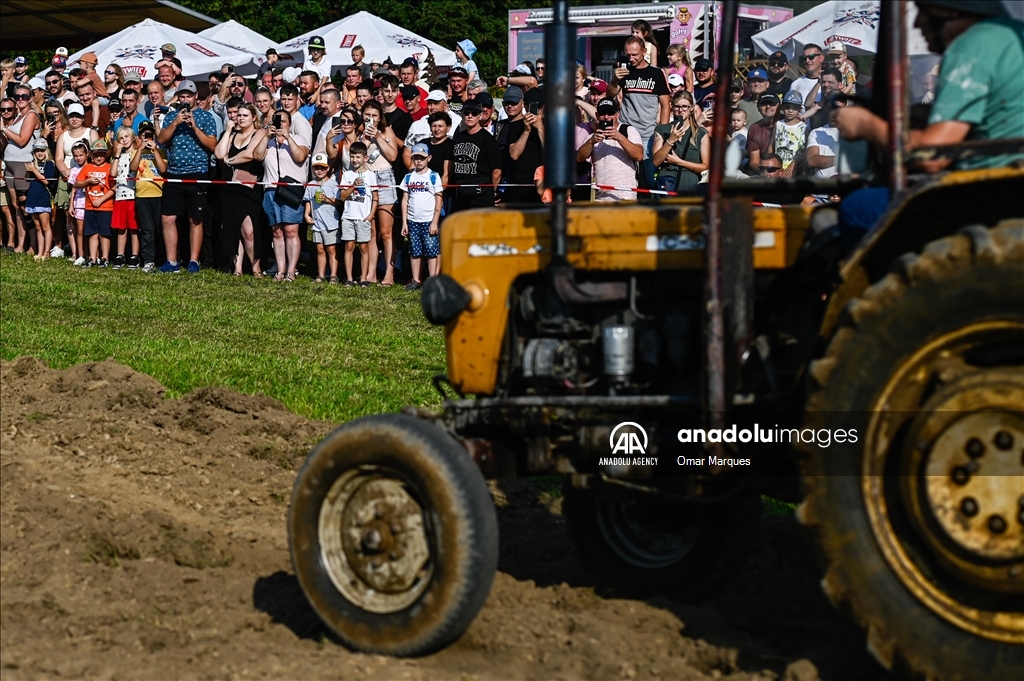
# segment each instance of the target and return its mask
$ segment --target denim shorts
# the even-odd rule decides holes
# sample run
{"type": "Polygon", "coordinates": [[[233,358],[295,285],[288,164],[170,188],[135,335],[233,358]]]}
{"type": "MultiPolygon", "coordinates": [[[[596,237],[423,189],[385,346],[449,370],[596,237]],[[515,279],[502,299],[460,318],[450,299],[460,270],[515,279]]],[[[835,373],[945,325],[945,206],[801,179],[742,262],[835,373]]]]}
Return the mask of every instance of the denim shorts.
{"type": "Polygon", "coordinates": [[[276,190],[267,190],[264,194],[262,206],[271,226],[281,224],[301,224],[304,219],[304,212],[302,207],[294,208],[276,200],[276,190]]]}

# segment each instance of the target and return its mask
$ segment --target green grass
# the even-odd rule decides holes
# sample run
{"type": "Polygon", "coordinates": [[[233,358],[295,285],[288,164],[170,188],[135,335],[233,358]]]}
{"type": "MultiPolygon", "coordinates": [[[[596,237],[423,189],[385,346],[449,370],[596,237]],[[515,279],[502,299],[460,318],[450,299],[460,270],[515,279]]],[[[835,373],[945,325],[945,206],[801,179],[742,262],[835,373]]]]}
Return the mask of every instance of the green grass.
{"type": "Polygon", "coordinates": [[[226,386],[245,393],[265,392],[302,416],[339,422],[367,414],[396,410],[407,404],[436,407],[440,401],[429,380],[446,369],[442,331],[423,320],[418,296],[399,287],[358,289],[316,284],[305,278],[289,284],[234,278],[216,271],[176,275],[75,268],[66,261],[34,262],[30,257],[4,254],[0,261],[0,357],[9,360],[22,355],[34,355],[56,369],[109,357],[160,380],[173,398],[206,385],[226,386]]]}

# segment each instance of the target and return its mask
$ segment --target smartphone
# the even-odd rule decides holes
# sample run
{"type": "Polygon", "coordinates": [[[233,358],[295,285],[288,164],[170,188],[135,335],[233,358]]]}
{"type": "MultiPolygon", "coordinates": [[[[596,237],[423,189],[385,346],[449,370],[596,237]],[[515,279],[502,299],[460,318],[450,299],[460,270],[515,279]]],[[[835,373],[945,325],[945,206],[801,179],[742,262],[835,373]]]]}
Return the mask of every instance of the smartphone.
{"type": "Polygon", "coordinates": [[[629,58],[625,55],[620,55],[618,62],[618,68],[624,68],[629,69],[629,58]]]}
{"type": "Polygon", "coordinates": [[[599,129],[606,130],[611,129],[613,125],[612,121],[603,120],[599,122],[599,129]]]}
{"type": "Polygon", "coordinates": [[[191,105],[186,103],[181,103],[178,105],[178,109],[183,112],[187,112],[191,110],[191,105]]]}
{"type": "Polygon", "coordinates": [[[341,125],[341,116],[339,115],[333,117],[331,123],[331,128],[339,128],[341,125]]]}
{"type": "Polygon", "coordinates": [[[272,124],[274,128],[281,129],[283,121],[283,116],[278,112],[273,115],[272,120],[272,124]]]}
{"type": "Polygon", "coordinates": [[[674,120],[673,125],[676,127],[683,125],[685,125],[686,121],[686,118],[682,116],[676,116],[674,120]]]}
{"type": "Polygon", "coordinates": [[[369,118],[364,118],[364,129],[374,127],[374,124],[373,119],[369,118]]]}
{"type": "Polygon", "coordinates": [[[540,106],[540,102],[536,101],[528,101],[527,104],[527,112],[535,115],[539,112],[540,106]]]}

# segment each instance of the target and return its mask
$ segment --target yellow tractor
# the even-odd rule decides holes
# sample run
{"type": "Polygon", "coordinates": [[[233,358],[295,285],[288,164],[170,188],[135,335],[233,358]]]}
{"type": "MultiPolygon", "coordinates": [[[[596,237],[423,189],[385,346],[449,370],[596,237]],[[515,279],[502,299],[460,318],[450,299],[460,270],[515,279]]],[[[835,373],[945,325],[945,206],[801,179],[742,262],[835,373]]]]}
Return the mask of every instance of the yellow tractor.
{"type": "MultiPolygon", "coordinates": [[[[312,451],[295,481],[288,524],[293,566],[309,602],[328,627],[353,649],[398,655],[425,655],[459,638],[487,599],[497,562],[497,521],[485,478],[564,473],[564,512],[573,542],[589,567],[603,582],[623,592],[696,597],[723,586],[741,568],[759,530],[762,494],[799,503],[797,516],[817,537],[825,563],[823,586],[833,602],[850,610],[867,632],[867,646],[884,666],[935,679],[1018,679],[1024,658],[1024,189],[1024,168],[1014,167],[915,176],[904,173],[905,82],[895,77],[883,102],[895,133],[886,155],[892,201],[883,219],[850,253],[839,242],[836,209],[831,205],[779,207],[756,205],[759,195],[849,194],[870,179],[723,181],[725,115],[717,123],[708,193],[636,205],[564,204],[573,180],[573,33],[566,2],[557,2],[547,33],[546,177],[556,196],[551,209],[487,209],[456,213],[442,225],[442,274],[427,281],[421,300],[428,320],[444,326],[448,373],[435,378],[444,408],[365,417],[338,427],[312,451]]],[[[883,3],[881,67],[898,74],[905,59],[904,3],[883,3]]],[[[1023,140],[920,150],[941,156],[1021,151],[1023,140]]],[[[718,56],[721,74],[733,61],[731,41],[724,40],[718,56]]],[[[736,3],[725,3],[723,26],[735,25],[736,3]]]]}

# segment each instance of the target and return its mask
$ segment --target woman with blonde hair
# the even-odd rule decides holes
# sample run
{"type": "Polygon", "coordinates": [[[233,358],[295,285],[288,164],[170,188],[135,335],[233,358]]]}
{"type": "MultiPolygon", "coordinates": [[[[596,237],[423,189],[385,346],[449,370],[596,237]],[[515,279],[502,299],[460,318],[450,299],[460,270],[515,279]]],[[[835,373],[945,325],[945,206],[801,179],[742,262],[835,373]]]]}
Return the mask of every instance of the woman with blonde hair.
{"type": "Polygon", "coordinates": [[[680,76],[684,82],[686,91],[693,93],[693,74],[692,67],[686,46],[680,43],[676,43],[669,46],[666,53],[669,61],[669,66],[664,69],[667,77],[674,74],[680,76]]]}
{"type": "Polygon", "coordinates": [[[670,192],[700,183],[702,173],[708,169],[711,154],[709,137],[697,119],[692,93],[681,91],[673,95],[672,104],[673,119],[671,123],[656,126],[652,150],[652,162],[658,169],[657,188],[670,192]]]}
{"type": "Polygon", "coordinates": [[[267,88],[261,87],[256,90],[254,98],[255,107],[258,113],[256,121],[257,127],[264,128],[269,127],[274,106],[273,93],[267,88]]]}
{"type": "Polygon", "coordinates": [[[234,277],[242,276],[245,256],[249,258],[254,278],[262,278],[260,266],[263,241],[261,227],[263,193],[259,183],[263,176],[264,164],[254,159],[253,151],[268,132],[258,127],[259,111],[253,104],[245,103],[238,107],[236,120],[227,122],[226,129],[215,149],[215,155],[232,171],[231,176],[232,183],[225,186],[222,193],[223,217],[223,246],[225,255],[232,258],[234,277]]]}
{"type": "Polygon", "coordinates": [[[374,101],[369,101],[363,106],[362,113],[364,125],[361,141],[366,144],[368,152],[367,167],[374,172],[377,179],[378,206],[375,217],[371,224],[371,231],[368,256],[370,265],[367,282],[371,283],[376,281],[377,264],[380,250],[377,244],[379,238],[385,255],[385,273],[383,279],[378,283],[382,286],[390,286],[394,283],[393,262],[393,246],[392,231],[394,223],[394,205],[397,201],[396,184],[392,163],[398,158],[398,143],[393,132],[388,128],[382,105],[374,101]]]}
{"type": "Polygon", "coordinates": [[[575,94],[578,99],[585,99],[589,91],[589,86],[587,82],[589,75],[585,66],[577,63],[575,73],[575,94]]]}

